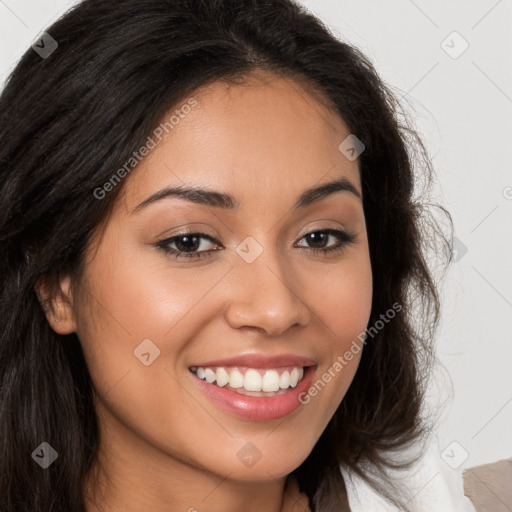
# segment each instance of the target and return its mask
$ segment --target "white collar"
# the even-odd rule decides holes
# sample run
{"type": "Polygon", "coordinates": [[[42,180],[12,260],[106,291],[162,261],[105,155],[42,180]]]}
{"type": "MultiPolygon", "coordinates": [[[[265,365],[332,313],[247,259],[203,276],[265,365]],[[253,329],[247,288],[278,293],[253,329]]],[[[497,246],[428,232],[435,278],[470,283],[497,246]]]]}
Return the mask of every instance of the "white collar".
{"type": "MultiPolygon", "coordinates": [[[[423,450],[423,456],[407,471],[388,473],[399,488],[404,490],[405,501],[411,512],[477,512],[470,500],[464,495],[462,471],[452,469],[441,457],[437,440],[429,439],[425,448],[417,444],[415,449],[423,450]]],[[[351,512],[397,512],[401,510],[389,503],[359,476],[342,465],[340,468],[345,481],[351,512]]],[[[402,456],[411,454],[411,448],[402,451],[402,456]]]]}

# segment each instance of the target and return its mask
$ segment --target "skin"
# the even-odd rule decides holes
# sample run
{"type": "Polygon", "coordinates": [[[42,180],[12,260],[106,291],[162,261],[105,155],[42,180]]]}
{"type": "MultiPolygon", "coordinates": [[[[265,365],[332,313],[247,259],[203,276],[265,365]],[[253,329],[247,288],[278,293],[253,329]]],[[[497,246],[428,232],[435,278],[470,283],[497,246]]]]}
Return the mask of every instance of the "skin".
{"type": "MultiPolygon", "coordinates": [[[[294,482],[285,489],[285,477],[305,460],[345,395],[359,363],[360,352],[308,403],[280,420],[258,421],[243,419],[222,410],[200,390],[188,368],[198,362],[250,353],[303,355],[317,362],[315,382],[367,327],[372,299],[371,269],[362,199],[347,191],[337,192],[296,212],[291,208],[304,190],[344,175],[362,195],[358,162],[347,160],[337,147],[350,133],[345,123],[295,81],[265,74],[243,85],[229,86],[219,81],[192,94],[198,103],[128,176],[102,237],[95,237],[89,247],[81,293],[71,294],[71,277],[63,276],[54,314],[47,313],[52,328],[61,334],[78,333],[94,385],[101,440],[99,457],[106,474],[96,465],[86,489],[104,492],[96,499],[110,511],[154,511],[275,512],[307,510],[307,501],[294,482]],[[174,198],[162,199],[133,214],[132,209],[160,188],[183,184],[201,186],[230,193],[241,203],[237,212],[174,198]],[[199,250],[211,251],[211,258],[175,260],[153,244],[180,232],[184,227],[211,234],[218,242],[202,241],[199,250]],[[348,230],[356,234],[356,241],[331,254],[313,253],[304,234],[328,228],[348,230]],[[147,337],[160,349],[160,356],[149,366],[142,365],[132,352],[147,337]],[[263,247],[263,253],[250,265],[234,250],[249,235],[263,247]],[[237,452],[249,441],[262,453],[261,459],[249,469],[237,457],[237,452]]],[[[331,236],[325,246],[335,246],[338,240],[331,236]]],[[[87,512],[99,510],[90,500],[87,512]]]]}

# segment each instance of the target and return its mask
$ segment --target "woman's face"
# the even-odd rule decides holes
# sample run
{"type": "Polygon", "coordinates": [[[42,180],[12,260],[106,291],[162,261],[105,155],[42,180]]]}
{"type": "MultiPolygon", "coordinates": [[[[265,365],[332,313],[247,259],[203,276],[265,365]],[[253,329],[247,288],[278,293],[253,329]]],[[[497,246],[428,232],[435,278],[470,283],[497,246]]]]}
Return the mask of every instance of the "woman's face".
{"type": "Polygon", "coordinates": [[[338,147],[350,133],[344,123],[292,80],[266,76],[270,82],[227,87],[219,82],[195,92],[196,105],[164,136],[129,176],[103,237],[93,240],[87,258],[84,283],[87,293],[74,305],[72,330],[77,331],[97,394],[97,410],[107,447],[127,465],[135,465],[159,478],[169,468],[207,472],[245,481],[267,480],[289,474],[307,457],[344,396],[355,373],[361,355],[352,344],[366,328],[371,308],[372,280],[358,163],[345,157],[338,147]],[[161,190],[176,187],[204,189],[187,199],[172,194],[136,207],[161,190]],[[345,186],[304,195],[308,190],[343,178],[345,186]],[[275,391],[251,391],[261,386],[275,391]],[[196,239],[182,233],[200,233],[196,239]],[[352,349],[352,360],[343,356],[352,349]],[[334,366],[341,357],[345,364],[334,366]],[[173,251],[183,251],[178,259],[173,251]]]}

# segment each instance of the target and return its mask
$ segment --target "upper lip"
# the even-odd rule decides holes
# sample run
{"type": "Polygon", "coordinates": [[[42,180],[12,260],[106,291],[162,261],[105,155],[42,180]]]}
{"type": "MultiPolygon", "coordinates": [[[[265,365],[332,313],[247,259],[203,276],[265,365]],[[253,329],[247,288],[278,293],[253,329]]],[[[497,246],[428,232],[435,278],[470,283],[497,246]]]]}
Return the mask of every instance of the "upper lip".
{"type": "Polygon", "coordinates": [[[302,367],[307,366],[314,366],[316,363],[312,360],[306,357],[290,354],[283,354],[270,356],[259,354],[246,354],[234,357],[209,361],[192,365],[194,367],[232,367],[236,366],[254,368],[276,368],[288,366],[302,367]]]}

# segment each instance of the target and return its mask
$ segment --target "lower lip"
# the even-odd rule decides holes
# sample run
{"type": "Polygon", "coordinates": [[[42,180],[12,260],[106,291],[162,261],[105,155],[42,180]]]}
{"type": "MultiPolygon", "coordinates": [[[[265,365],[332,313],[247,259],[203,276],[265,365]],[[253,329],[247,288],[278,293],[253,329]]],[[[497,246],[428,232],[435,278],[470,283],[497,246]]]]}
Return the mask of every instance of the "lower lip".
{"type": "Polygon", "coordinates": [[[208,382],[198,378],[194,373],[192,376],[199,386],[205,393],[208,397],[218,404],[225,410],[236,415],[250,420],[263,421],[282,418],[294,412],[299,406],[304,405],[300,402],[299,397],[302,393],[306,393],[310,386],[315,369],[315,367],[307,367],[303,377],[295,388],[289,388],[289,391],[281,395],[267,397],[263,396],[259,397],[243,395],[208,382]]]}

